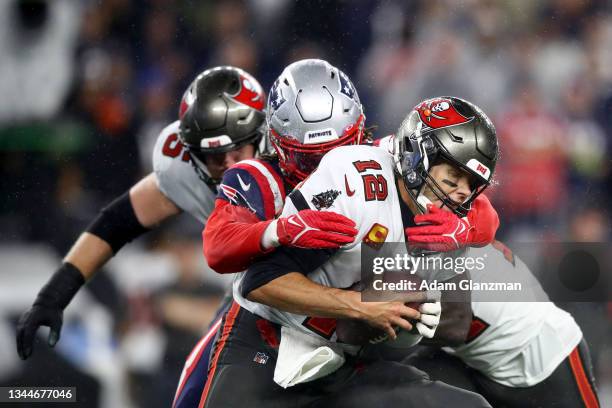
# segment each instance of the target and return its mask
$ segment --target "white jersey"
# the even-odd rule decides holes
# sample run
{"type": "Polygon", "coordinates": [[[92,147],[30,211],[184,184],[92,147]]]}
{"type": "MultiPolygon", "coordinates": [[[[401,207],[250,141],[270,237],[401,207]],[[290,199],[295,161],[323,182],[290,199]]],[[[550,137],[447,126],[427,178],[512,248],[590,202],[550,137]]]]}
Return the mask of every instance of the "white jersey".
{"type": "Polygon", "coordinates": [[[582,332],[570,314],[555,306],[548,298],[537,281],[523,261],[509,253],[490,245],[483,248],[470,248],[468,256],[472,257],[487,256],[487,268],[480,270],[470,270],[472,282],[492,282],[521,281],[523,286],[528,285],[531,290],[521,292],[513,302],[504,292],[505,302],[484,302],[472,301],[474,320],[467,344],[447,350],[461,359],[468,365],[500,384],[512,387],[526,387],[534,385],[548,377],[571,352],[581,340],[582,332]]]}
{"type": "MultiPolygon", "coordinates": [[[[325,155],[316,171],[301,184],[297,188],[311,209],[335,211],[355,221],[358,233],[353,244],[341,248],[323,265],[307,276],[315,282],[329,287],[346,288],[361,280],[361,246],[368,242],[376,243],[389,242],[405,242],[398,192],[396,188],[393,159],[389,153],[377,147],[360,145],[339,147],[325,155]]],[[[241,306],[258,315],[282,325],[294,327],[311,334],[314,332],[303,325],[307,317],[286,312],[250,301],[241,296],[240,286],[245,273],[236,274],[233,287],[234,298],[241,306]]],[[[281,216],[286,217],[298,212],[292,201],[287,199],[281,216]]],[[[326,339],[335,340],[335,333],[326,339]]]]}
{"type": "Polygon", "coordinates": [[[204,224],[214,208],[216,193],[199,178],[191,163],[188,155],[178,137],[179,121],[175,121],[162,130],[156,142],[153,153],[153,166],[156,176],[159,190],[182,210],[190,214],[204,224]]]}
{"type": "Polygon", "coordinates": [[[391,154],[393,154],[394,150],[394,135],[388,135],[374,141],[374,146],[376,146],[390,153],[391,154]]]}

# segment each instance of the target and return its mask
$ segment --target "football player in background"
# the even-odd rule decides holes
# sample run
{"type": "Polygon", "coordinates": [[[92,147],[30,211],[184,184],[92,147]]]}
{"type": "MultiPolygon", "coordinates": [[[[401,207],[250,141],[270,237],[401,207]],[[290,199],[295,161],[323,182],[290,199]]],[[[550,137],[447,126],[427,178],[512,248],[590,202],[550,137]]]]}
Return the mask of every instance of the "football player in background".
{"type": "Polygon", "coordinates": [[[153,154],[154,171],[135,184],[130,190],[103,208],[99,215],[81,235],[66,256],[62,264],[39,293],[31,308],[22,315],[17,328],[17,347],[20,358],[25,359],[31,355],[36,331],[42,325],[51,327],[47,344],[54,346],[59,339],[64,309],[85,282],[127,243],[153,228],[166,219],[185,211],[204,224],[213,209],[218,185],[224,171],[234,163],[254,156],[262,139],[262,126],[264,119],[265,96],[259,83],[249,74],[238,68],[223,66],[203,71],[191,84],[182,98],[178,120],[165,127],[158,137],[153,154]]]}
{"type": "MultiPolygon", "coordinates": [[[[468,406],[487,406],[480,397],[441,384],[428,381],[423,373],[417,373],[411,367],[379,361],[361,370],[348,363],[340,370],[313,383],[301,384],[286,390],[279,388],[272,380],[277,355],[280,326],[290,327],[305,336],[314,335],[321,341],[334,340],[334,327],[322,327],[306,316],[361,317],[342,302],[332,313],[312,308],[313,298],[319,296],[320,287],[303,276],[323,285],[329,299],[337,298],[338,288],[345,288],[360,280],[359,243],[376,228],[389,241],[404,242],[404,224],[412,225],[412,215],[419,212],[416,202],[412,200],[403,180],[409,178],[408,170],[402,166],[405,149],[394,157],[383,149],[369,146],[338,147],[324,156],[318,169],[291,193],[282,214],[308,232],[300,212],[314,208],[320,210],[331,208],[355,221],[359,230],[357,244],[345,246],[339,250],[308,250],[283,246],[250,267],[234,284],[235,302],[226,314],[216,342],[201,405],[212,406],[227,404],[245,399],[275,406],[291,403],[298,404],[325,396],[325,404],[353,406],[371,404],[374,399],[379,403],[416,403],[435,406],[445,403],[464,404],[468,406]],[[282,297],[282,286],[275,288],[267,283],[281,282],[288,275],[304,277],[300,297],[282,297]],[[329,395],[334,386],[350,391],[329,395]],[[339,377],[353,374],[355,380],[346,382],[339,377]],[[246,297],[275,306],[271,307],[249,301],[246,297]],[[428,389],[427,396],[418,388],[422,386],[428,389]],[[240,377],[240,387],[231,386],[240,377]]],[[[468,141],[464,150],[450,137],[429,146],[429,157],[437,156],[440,160],[426,166],[425,171],[433,172],[441,202],[464,215],[470,204],[489,182],[497,157],[497,143],[494,130],[485,115],[471,104],[456,98],[446,98],[448,113],[456,113],[442,127],[454,126],[453,130],[468,141]],[[470,159],[476,160],[487,171],[476,172],[470,159]],[[476,137],[480,151],[475,151],[476,137]]],[[[286,103],[290,112],[281,113],[280,122],[290,124],[292,105],[299,110],[302,105],[289,98],[266,112],[271,117],[286,103]]],[[[309,91],[301,95],[313,101],[314,112],[324,117],[326,96],[313,97],[309,91]]],[[[395,324],[408,330],[412,327],[408,322],[399,317],[386,324],[395,324]]],[[[295,78],[287,79],[286,85],[299,95],[301,88],[291,83],[295,78]]],[[[325,137],[325,129],[320,129],[312,137],[325,137]]],[[[305,135],[301,134],[299,141],[304,146],[305,135]]],[[[279,135],[290,140],[289,134],[279,135]]],[[[406,307],[398,302],[397,308],[406,307]]]]}

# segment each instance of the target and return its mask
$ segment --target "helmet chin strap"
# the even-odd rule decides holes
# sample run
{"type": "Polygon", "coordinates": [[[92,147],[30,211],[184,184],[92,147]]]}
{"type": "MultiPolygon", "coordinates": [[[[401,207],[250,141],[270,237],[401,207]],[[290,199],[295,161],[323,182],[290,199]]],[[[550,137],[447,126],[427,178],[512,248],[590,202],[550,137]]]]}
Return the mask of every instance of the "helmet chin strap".
{"type": "MultiPolygon", "coordinates": [[[[432,203],[423,193],[426,184],[424,183],[417,189],[406,189],[410,198],[416,206],[419,213],[423,214],[427,213],[427,205],[432,203]]],[[[419,214],[414,214],[417,215],[419,214]]]]}
{"type": "Polygon", "coordinates": [[[420,206],[420,208],[422,208],[426,210],[428,205],[431,204],[433,204],[426,196],[421,193],[417,196],[417,202],[420,206]]]}
{"type": "Polygon", "coordinates": [[[205,164],[194,155],[190,153],[190,162],[199,178],[214,192],[217,193],[217,188],[221,180],[217,179],[214,179],[209,175],[205,164]]]}

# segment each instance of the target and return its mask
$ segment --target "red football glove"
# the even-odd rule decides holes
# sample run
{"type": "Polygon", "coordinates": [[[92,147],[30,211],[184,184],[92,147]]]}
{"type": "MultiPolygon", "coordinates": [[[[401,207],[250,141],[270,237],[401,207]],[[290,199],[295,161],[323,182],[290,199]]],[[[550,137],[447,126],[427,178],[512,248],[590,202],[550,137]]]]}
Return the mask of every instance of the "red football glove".
{"type": "Polygon", "coordinates": [[[500,220],[496,211],[489,200],[484,194],[480,194],[474,201],[467,216],[469,222],[473,229],[469,237],[469,246],[484,246],[490,244],[495,240],[495,236],[500,224],[500,220]]]}
{"type": "Polygon", "coordinates": [[[465,218],[460,218],[455,214],[432,205],[427,205],[428,213],[415,216],[414,220],[420,226],[407,228],[405,232],[408,243],[412,246],[438,252],[445,252],[455,250],[467,246],[483,246],[491,243],[494,239],[499,223],[498,215],[487,198],[482,194],[472,203],[472,207],[465,218]]]}
{"type": "Polygon", "coordinates": [[[333,212],[325,211],[303,210],[295,214],[285,218],[279,218],[277,221],[277,230],[278,240],[281,245],[305,248],[336,248],[353,242],[355,236],[358,232],[353,221],[342,215],[333,212]]]}

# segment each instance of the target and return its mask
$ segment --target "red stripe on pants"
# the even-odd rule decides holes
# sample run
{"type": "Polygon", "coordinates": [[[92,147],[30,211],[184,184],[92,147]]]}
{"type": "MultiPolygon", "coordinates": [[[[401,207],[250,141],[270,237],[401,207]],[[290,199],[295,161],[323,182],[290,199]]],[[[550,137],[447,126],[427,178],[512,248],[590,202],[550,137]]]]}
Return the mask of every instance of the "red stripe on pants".
{"type": "Polygon", "coordinates": [[[572,352],[569,357],[570,364],[581,395],[586,408],[599,408],[599,404],[596,396],[589,382],[582,363],[577,346],[572,352]]]}
{"type": "Polygon", "coordinates": [[[219,318],[211,327],[207,333],[196,345],[190,354],[187,359],[180,378],[178,387],[173,401],[172,408],[174,408],[178,397],[182,392],[187,382],[198,363],[202,355],[202,353],[206,348],[210,341],[214,340],[214,338],[220,326],[221,320],[219,318]]]}
{"type": "Polygon", "coordinates": [[[205,404],[211,385],[214,379],[219,357],[234,326],[237,315],[240,310],[240,306],[234,301],[226,316],[226,319],[223,326],[221,335],[213,357],[207,381],[202,394],[198,408],[203,408],[205,404]]]}

